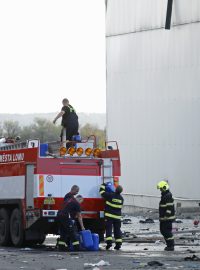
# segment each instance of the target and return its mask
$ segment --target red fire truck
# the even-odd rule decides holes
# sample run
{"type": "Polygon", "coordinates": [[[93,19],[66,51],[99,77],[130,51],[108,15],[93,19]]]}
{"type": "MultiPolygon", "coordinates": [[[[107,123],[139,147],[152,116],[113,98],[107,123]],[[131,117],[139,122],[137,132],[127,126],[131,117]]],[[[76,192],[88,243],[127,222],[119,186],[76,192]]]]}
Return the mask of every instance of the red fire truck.
{"type": "Polygon", "coordinates": [[[22,143],[8,143],[0,144],[0,245],[9,245],[20,246],[24,244],[43,243],[47,234],[58,234],[56,215],[63,202],[64,195],[69,192],[73,185],[78,185],[80,188],[80,194],[84,197],[84,201],[82,205],[82,212],[85,228],[98,233],[102,239],[104,232],[104,202],[99,193],[99,186],[104,182],[112,182],[117,185],[120,174],[120,159],[118,146],[116,142],[106,142],[104,151],[95,147],[95,138],[91,137],[87,140],[73,143],[73,146],[67,149],[56,142],[41,144],[39,140],[32,140],[22,143]]]}

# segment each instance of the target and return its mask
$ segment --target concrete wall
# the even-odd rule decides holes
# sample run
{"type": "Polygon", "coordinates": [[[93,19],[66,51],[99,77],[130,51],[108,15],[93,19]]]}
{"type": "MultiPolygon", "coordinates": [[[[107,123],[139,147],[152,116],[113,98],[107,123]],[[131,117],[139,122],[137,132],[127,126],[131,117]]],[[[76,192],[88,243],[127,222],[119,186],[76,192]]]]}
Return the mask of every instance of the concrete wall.
{"type": "MultiPolygon", "coordinates": [[[[128,194],[123,194],[124,200],[123,213],[128,214],[133,214],[139,211],[136,211],[136,209],[141,208],[148,210],[149,209],[156,209],[158,210],[160,198],[159,196],[136,195],[126,193],[128,194]]],[[[184,212],[190,213],[195,212],[200,212],[200,198],[199,200],[195,200],[189,199],[190,200],[179,198],[174,198],[174,202],[177,215],[184,212]]]]}
{"type": "MultiPolygon", "coordinates": [[[[122,172],[121,183],[124,187],[124,191],[138,195],[143,194],[148,198],[148,205],[154,204],[148,196],[160,196],[156,188],[156,183],[164,178],[168,178],[172,192],[175,197],[194,199],[200,199],[200,126],[199,122],[200,110],[200,34],[200,0],[178,0],[174,1],[171,30],[164,30],[166,15],[167,1],[153,0],[107,0],[107,7],[107,117],[107,123],[108,139],[114,139],[118,141],[121,154],[122,172]]],[[[135,202],[140,205],[146,204],[143,196],[134,197],[135,202]]]]}

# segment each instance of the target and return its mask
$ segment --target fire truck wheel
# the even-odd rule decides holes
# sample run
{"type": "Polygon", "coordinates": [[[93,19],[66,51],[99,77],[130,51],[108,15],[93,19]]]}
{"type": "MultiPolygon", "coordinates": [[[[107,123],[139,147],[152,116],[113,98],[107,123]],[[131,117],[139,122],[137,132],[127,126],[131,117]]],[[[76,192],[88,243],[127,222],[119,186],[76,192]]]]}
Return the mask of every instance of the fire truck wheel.
{"type": "Polygon", "coordinates": [[[9,214],[8,210],[4,209],[6,208],[1,208],[0,211],[0,245],[5,246],[9,244],[10,244],[10,228],[9,230],[10,225],[9,218],[9,214]]]}
{"type": "Polygon", "coordinates": [[[14,246],[21,246],[23,244],[24,238],[24,234],[23,230],[21,214],[20,215],[20,210],[17,208],[15,208],[12,212],[10,222],[10,233],[12,242],[14,246]]]}

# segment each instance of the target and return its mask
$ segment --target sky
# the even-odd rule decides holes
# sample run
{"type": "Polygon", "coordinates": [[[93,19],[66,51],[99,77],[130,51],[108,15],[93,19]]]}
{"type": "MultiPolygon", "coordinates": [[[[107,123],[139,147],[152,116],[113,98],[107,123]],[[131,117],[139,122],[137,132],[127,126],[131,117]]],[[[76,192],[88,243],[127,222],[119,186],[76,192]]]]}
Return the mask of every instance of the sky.
{"type": "Polygon", "coordinates": [[[106,109],[106,87],[105,44],[105,0],[7,0],[0,0],[0,113],[15,113],[20,114],[57,112],[61,110],[63,98],[68,98],[71,105],[75,108],[77,112],[96,113],[105,113],[106,109]]]}

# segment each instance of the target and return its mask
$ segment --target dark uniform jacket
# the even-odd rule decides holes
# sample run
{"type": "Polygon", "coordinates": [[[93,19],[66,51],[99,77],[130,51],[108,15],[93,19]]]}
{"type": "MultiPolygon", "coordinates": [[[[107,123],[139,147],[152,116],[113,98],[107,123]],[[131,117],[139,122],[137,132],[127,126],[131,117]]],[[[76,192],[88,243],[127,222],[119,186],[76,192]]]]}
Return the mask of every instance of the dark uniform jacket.
{"type": "Polygon", "coordinates": [[[79,203],[70,192],[66,194],[64,198],[64,202],[62,207],[61,210],[58,211],[58,215],[63,215],[64,217],[64,215],[70,218],[75,219],[77,213],[81,212],[80,204],[79,203]]]}
{"type": "Polygon", "coordinates": [[[122,196],[121,195],[114,192],[106,192],[105,190],[105,186],[104,184],[100,186],[100,191],[99,191],[101,195],[105,200],[105,218],[109,218],[121,220],[121,211],[123,204],[124,200],[122,196]]]}
{"type": "Polygon", "coordinates": [[[62,117],[62,123],[61,123],[63,127],[67,127],[72,125],[78,125],[78,117],[74,108],[69,104],[68,106],[63,106],[61,110],[65,112],[62,117]]]}
{"type": "Polygon", "coordinates": [[[175,215],[174,200],[172,196],[172,193],[168,190],[166,191],[161,193],[161,199],[159,205],[159,217],[160,221],[174,221],[175,219],[175,215]]]}

